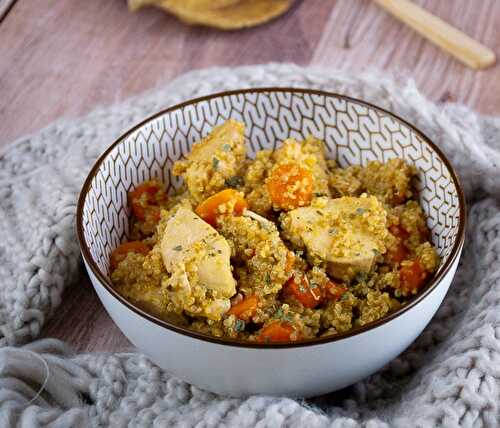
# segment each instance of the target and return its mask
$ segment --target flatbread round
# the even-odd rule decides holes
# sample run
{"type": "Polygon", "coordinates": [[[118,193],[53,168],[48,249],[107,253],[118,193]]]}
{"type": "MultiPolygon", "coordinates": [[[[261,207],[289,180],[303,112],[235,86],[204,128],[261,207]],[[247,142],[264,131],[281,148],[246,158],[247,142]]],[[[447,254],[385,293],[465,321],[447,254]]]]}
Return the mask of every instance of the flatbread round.
{"type": "Polygon", "coordinates": [[[130,11],[136,11],[142,8],[142,7],[154,4],[156,2],[153,0],[128,0],[127,4],[130,11]]]}
{"type": "MultiPolygon", "coordinates": [[[[231,6],[236,4],[240,2],[240,0],[178,0],[178,3],[182,3],[182,7],[189,9],[216,9],[231,6]]],[[[128,0],[128,6],[131,11],[135,11],[143,7],[158,4],[162,2],[158,0],[128,0]]]]}
{"type": "Polygon", "coordinates": [[[185,1],[181,0],[145,0],[148,1],[153,1],[155,5],[164,9],[175,15],[186,23],[210,26],[224,30],[232,30],[255,26],[269,21],[283,14],[289,9],[294,0],[241,0],[237,3],[229,6],[217,8],[212,8],[188,7],[188,4],[195,3],[196,0],[185,1]]]}
{"type": "Polygon", "coordinates": [[[177,3],[179,3],[184,7],[188,9],[196,9],[200,10],[207,9],[217,9],[226,7],[234,5],[240,2],[242,0],[177,0],[177,3]]]}

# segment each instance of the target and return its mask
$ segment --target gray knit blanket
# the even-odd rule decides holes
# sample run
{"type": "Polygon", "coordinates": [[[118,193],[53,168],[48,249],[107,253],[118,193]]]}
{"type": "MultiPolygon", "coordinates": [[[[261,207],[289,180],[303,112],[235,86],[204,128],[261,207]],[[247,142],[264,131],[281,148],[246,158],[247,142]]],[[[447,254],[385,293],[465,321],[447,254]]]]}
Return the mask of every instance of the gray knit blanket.
{"type": "Polygon", "coordinates": [[[500,119],[483,117],[458,104],[436,105],[426,100],[411,81],[373,73],[355,74],[330,70],[308,69],[288,64],[271,64],[230,69],[210,69],[189,73],[163,87],[119,105],[97,110],[83,118],[58,122],[7,147],[0,156],[0,426],[34,426],[68,427],[91,426],[274,427],[279,426],[302,427],[463,427],[499,426],[500,414],[500,119]],[[459,172],[468,197],[469,217],[465,248],[457,275],[437,315],[410,348],[376,374],[344,390],[311,400],[297,400],[259,396],[237,399],[218,396],[189,385],[161,370],[141,353],[74,354],[66,344],[52,339],[36,340],[44,323],[64,302],[61,298],[64,288],[78,282],[83,274],[75,234],[75,213],[78,193],[85,177],[98,155],[123,132],[149,115],[178,102],[217,91],[257,86],[294,86],[324,89],[363,99],[395,112],[417,126],[443,149],[459,172]]]}

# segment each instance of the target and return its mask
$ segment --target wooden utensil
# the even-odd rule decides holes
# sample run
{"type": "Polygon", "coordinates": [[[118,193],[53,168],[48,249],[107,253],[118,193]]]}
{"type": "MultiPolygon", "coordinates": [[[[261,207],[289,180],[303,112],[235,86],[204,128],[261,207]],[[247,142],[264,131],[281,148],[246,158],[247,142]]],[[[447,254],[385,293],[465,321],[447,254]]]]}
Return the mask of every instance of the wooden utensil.
{"type": "Polygon", "coordinates": [[[0,22],[5,17],[15,2],[17,0],[0,0],[0,22]]]}
{"type": "Polygon", "coordinates": [[[405,23],[417,32],[468,66],[474,69],[483,69],[488,67],[495,63],[496,59],[495,54],[492,50],[478,42],[462,32],[408,0],[372,0],[376,3],[397,18],[405,23]]]}

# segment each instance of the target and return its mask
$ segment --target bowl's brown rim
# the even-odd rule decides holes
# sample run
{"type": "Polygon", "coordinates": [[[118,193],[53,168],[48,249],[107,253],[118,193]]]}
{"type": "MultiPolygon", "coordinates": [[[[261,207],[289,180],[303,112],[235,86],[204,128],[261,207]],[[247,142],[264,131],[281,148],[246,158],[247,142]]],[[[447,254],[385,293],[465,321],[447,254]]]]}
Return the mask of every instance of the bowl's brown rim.
{"type": "Polygon", "coordinates": [[[95,276],[112,296],[128,308],[140,316],[158,325],[176,333],[197,339],[221,345],[250,348],[268,349],[283,348],[292,348],[324,344],[334,342],[370,331],[395,319],[420,303],[435,289],[451,268],[459,254],[464,241],[466,218],[467,214],[464,194],[457,173],[447,158],[435,143],[408,121],[389,111],[370,103],[347,96],[327,91],[303,88],[283,87],[262,87],[227,91],[211,94],[186,101],[167,108],[145,119],[118,138],[98,159],[90,171],[84,183],[80,193],[77,208],[77,235],[83,257],[95,276]],[[92,258],[90,251],[86,243],[83,230],[83,206],[92,181],[103,161],[111,151],[127,137],[149,122],[165,114],[184,107],[218,98],[247,93],[268,93],[270,92],[286,92],[315,95],[338,98],[374,109],[399,121],[409,128],[432,148],[448,168],[458,193],[460,218],[458,235],[449,258],[431,282],[418,294],[407,303],[394,312],[380,319],[353,329],[348,332],[324,337],[308,339],[295,342],[270,344],[220,338],[197,332],[155,317],[131,303],[116,291],[109,280],[101,271],[92,258]]]}

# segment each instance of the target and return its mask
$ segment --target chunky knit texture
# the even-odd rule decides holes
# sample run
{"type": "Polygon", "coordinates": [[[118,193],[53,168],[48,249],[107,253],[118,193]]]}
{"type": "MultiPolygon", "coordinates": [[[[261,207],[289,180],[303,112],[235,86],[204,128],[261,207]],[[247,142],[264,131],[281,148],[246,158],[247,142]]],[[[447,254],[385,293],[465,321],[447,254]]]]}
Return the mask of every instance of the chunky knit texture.
{"type": "Polygon", "coordinates": [[[319,427],[498,426],[500,413],[500,119],[481,117],[464,107],[451,104],[436,106],[422,97],[411,81],[385,77],[373,72],[361,74],[305,68],[286,63],[228,69],[210,69],[189,73],[166,86],[117,106],[97,110],[82,119],[57,123],[8,147],[0,156],[0,302],[0,426],[158,426],[319,427]],[[416,125],[443,149],[459,172],[469,202],[469,221],[464,252],[454,283],[433,321],[409,349],[373,376],[345,390],[312,400],[305,401],[257,396],[244,399],[230,399],[205,392],[168,375],[141,354],[97,354],[75,355],[60,341],[45,339],[28,343],[38,336],[42,325],[61,303],[62,290],[80,276],[79,252],[75,238],[75,215],[77,196],[85,176],[100,152],[123,132],[152,113],[183,100],[223,90],[259,86],[295,86],[320,88],[364,99],[397,113],[416,125]]]}

